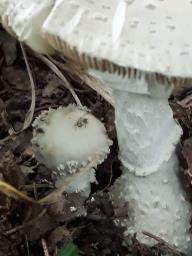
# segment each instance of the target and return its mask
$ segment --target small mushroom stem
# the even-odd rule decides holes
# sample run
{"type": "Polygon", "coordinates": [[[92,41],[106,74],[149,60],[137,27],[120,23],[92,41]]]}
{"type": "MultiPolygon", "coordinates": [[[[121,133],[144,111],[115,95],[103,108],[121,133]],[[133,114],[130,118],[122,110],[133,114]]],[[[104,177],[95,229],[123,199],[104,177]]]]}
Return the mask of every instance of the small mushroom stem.
{"type": "Polygon", "coordinates": [[[115,110],[116,126],[120,151],[119,157],[122,163],[123,174],[116,182],[112,189],[112,196],[116,205],[120,206],[126,202],[129,202],[128,219],[122,221],[122,224],[127,227],[125,234],[130,235],[137,232],[137,237],[140,241],[150,245],[155,241],[141,233],[146,231],[160,237],[169,243],[178,247],[178,249],[188,253],[192,250],[190,230],[191,206],[185,199],[185,194],[180,183],[178,176],[178,163],[175,148],[180,138],[182,131],[179,125],[174,121],[172,112],[168,102],[168,98],[172,89],[170,85],[163,85],[155,80],[151,81],[144,78],[146,77],[122,79],[110,74],[94,72],[98,77],[102,78],[103,82],[114,89],[115,110]]]}

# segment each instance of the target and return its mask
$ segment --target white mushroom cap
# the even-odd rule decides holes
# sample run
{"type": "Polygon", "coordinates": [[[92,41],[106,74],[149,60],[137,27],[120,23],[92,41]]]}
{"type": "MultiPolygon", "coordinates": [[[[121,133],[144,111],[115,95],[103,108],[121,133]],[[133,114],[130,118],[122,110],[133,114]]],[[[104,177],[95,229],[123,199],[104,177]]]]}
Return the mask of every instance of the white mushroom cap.
{"type": "MultiPolygon", "coordinates": [[[[109,146],[112,142],[108,139],[104,125],[85,108],[80,108],[70,104],[68,107],[59,108],[56,110],[52,109],[42,112],[40,116],[36,118],[33,124],[34,129],[32,143],[34,152],[38,160],[49,168],[57,172],[57,176],[63,176],[70,175],[76,172],[78,168],[82,167],[92,160],[98,159],[98,164],[104,160],[109,152],[109,146]]],[[[79,177],[79,180],[86,180],[84,175],[79,177]]],[[[78,189],[81,190],[81,186],[79,183],[78,189]]],[[[88,177],[88,182],[90,182],[91,177],[88,177]]]]}
{"type": "Polygon", "coordinates": [[[0,24],[1,22],[1,16],[3,15],[7,8],[9,4],[10,0],[1,0],[0,3],[0,24]]]}
{"type": "MultiPolygon", "coordinates": [[[[149,72],[155,72],[169,76],[182,77],[192,77],[192,42],[192,24],[191,20],[192,10],[192,2],[188,0],[165,1],[161,0],[105,0],[101,1],[95,0],[72,0],[68,1],[62,0],[57,0],[55,5],[43,26],[43,31],[49,35],[49,40],[55,48],[63,51],[72,57],[74,53],[84,54],[83,58],[94,57],[101,60],[106,60],[117,65],[124,67],[130,67],[149,72]]],[[[103,62],[98,62],[96,66],[101,68],[106,68],[107,63],[103,62]]],[[[90,66],[93,65],[92,60],[88,60],[90,66]]],[[[115,69],[111,65],[111,72],[115,69]]]]}
{"type": "Polygon", "coordinates": [[[24,42],[28,45],[34,50],[41,53],[49,53],[53,52],[53,49],[47,42],[43,37],[41,29],[42,25],[44,21],[48,15],[55,0],[40,0],[42,1],[35,0],[31,1],[27,0],[17,0],[7,1],[3,0],[3,1],[0,5],[0,12],[1,20],[2,24],[6,30],[12,34],[16,35],[20,41],[24,42]]]}

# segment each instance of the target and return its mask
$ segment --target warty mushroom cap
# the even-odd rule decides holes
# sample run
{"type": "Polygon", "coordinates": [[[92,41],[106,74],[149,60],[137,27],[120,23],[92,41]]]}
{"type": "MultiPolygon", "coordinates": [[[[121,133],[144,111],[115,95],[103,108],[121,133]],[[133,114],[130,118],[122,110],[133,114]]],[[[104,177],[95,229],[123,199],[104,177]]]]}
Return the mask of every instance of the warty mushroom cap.
{"type": "Polygon", "coordinates": [[[66,165],[68,161],[77,161],[81,165],[97,157],[102,161],[109,152],[109,146],[112,142],[108,138],[104,125],[85,108],[78,107],[74,105],[69,105],[69,106],[56,109],[50,109],[41,113],[35,120],[33,124],[33,148],[38,159],[50,168],[56,168],[60,166],[60,164],[66,165]]]}
{"type": "Polygon", "coordinates": [[[138,77],[142,74],[138,71],[145,72],[147,77],[153,72],[153,76],[160,81],[182,85],[187,84],[192,76],[192,43],[191,45],[192,36],[190,32],[192,29],[191,17],[192,13],[192,2],[188,0],[165,1],[161,0],[105,0],[101,1],[87,0],[57,0],[50,14],[43,25],[43,31],[48,37],[48,41],[58,50],[62,51],[67,56],[81,63],[87,67],[119,74],[138,77]]]}
{"type": "MultiPolygon", "coordinates": [[[[93,116],[87,108],[83,107],[78,107],[74,105],[70,105],[66,107],[60,107],[57,109],[51,109],[44,111],[37,117],[33,123],[33,137],[32,141],[33,151],[38,161],[54,171],[57,181],[57,186],[61,185],[66,176],[69,176],[75,173],[80,168],[84,166],[93,160],[98,164],[102,163],[110,151],[109,146],[113,143],[108,137],[103,123],[93,116]]],[[[93,169],[90,172],[79,177],[78,181],[73,184],[73,191],[84,189],[87,183],[95,181],[95,173],[93,169]]]]}

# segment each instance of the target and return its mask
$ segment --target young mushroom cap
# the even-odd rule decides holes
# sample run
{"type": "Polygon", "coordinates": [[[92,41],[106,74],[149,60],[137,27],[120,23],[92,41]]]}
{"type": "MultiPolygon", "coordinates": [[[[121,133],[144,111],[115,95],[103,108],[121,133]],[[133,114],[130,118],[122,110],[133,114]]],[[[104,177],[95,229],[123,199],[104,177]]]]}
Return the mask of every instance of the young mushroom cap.
{"type": "Polygon", "coordinates": [[[3,0],[0,4],[0,21],[5,29],[11,34],[15,36],[22,42],[24,42],[34,50],[41,53],[53,53],[53,49],[47,42],[44,38],[42,34],[41,28],[44,21],[47,17],[54,3],[54,0],[44,0],[40,1],[36,0],[31,1],[27,0],[3,0]]]}
{"type": "MultiPolygon", "coordinates": [[[[64,178],[76,172],[79,168],[84,166],[91,161],[97,159],[98,164],[102,163],[109,152],[109,147],[112,142],[108,139],[104,125],[85,108],[76,107],[75,105],[70,105],[67,107],[61,107],[57,109],[50,109],[47,111],[43,111],[35,120],[33,124],[33,135],[32,144],[35,155],[39,162],[45,164],[48,168],[52,169],[58,178],[57,181],[57,186],[61,185],[64,178]]],[[[90,182],[95,181],[94,169],[89,172],[79,177],[68,191],[71,192],[84,190],[86,186],[89,186],[90,182]]]]}

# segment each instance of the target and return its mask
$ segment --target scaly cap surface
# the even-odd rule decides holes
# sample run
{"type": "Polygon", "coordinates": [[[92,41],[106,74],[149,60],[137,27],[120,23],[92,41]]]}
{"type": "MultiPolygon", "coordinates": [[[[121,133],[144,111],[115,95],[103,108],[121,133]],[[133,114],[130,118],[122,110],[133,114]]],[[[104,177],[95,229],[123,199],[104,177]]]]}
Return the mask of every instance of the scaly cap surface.
{"type": "Polygon", "coordinates": [[[191,20],[192,14],[192,2],[188,0],[165,1],[161,0],[104,0],[100,1],[96,0],[57,0],[50,14],[44,23],[43,30],[48,36],[49,42],[57,49],[63,52],[68,56],[82,63],[88,67],[116,73],[124,75],[132,73],[139,76],[138,70],[151,74],[155,73],[157,80],[165,80],[172,77],[171,83],[176,83],[178,77],[180,84],[191,82],[187,78],[192,78],[192,32],[192,24],[191,20]]]}

